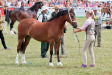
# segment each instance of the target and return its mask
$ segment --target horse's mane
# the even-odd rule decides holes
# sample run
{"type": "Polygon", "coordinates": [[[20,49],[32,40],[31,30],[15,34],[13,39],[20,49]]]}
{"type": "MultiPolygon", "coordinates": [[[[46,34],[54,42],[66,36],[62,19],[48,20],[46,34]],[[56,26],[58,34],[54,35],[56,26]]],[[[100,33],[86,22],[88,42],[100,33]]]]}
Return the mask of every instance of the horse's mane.
{"type": "Polygon", "coordinates": [[[43,3],[41,2],[36,2],[33,6],[29,8],[29,9],[33,11],[34,10],[37,8],[37,5],[43,3]]]}
{"type": "Polygon", "coordinates": [[[68,10],[66,9],[67,10],[62,10],[60,11],[55,15],[48,20],[49,21],[55,20],[53,19],[60,17],[58,16],[63,16],[67,14],[68,14],[68,10]]]}

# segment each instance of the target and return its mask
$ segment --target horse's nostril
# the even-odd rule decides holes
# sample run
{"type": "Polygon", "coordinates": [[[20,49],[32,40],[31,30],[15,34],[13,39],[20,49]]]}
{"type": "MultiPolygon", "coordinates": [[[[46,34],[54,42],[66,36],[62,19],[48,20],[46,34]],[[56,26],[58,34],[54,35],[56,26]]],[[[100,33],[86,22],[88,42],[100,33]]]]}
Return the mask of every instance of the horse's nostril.
{"type": "Polygon", "coordinates": [[[77,28],[77,24],[76,23],[72,23],[73,27],[73,28],[77,28]]]}

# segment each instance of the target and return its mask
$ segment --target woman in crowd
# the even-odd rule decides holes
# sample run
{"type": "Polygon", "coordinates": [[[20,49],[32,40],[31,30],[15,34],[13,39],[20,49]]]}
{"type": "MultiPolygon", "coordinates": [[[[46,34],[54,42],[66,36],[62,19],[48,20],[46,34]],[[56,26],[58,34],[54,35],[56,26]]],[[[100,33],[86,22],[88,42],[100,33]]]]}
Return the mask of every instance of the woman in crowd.
{"type": "Polygon", "coordinates": [[[6,46],[4,36],[2,32],[3,30],[3,25],[5,24],[2,24],[6,22],[2,20],[1,16],[2,14],[0,9],[0,36],[2,43],[2,44],[4,48],[5,49],[9,50],[11,49],[6,46]]]}

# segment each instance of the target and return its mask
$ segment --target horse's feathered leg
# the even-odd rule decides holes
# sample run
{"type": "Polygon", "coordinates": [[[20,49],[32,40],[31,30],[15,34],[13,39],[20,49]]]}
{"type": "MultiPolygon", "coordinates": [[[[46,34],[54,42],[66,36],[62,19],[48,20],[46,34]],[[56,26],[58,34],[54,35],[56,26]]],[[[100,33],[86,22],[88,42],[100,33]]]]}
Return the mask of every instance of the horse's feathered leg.
{"type": "Polygon", "coordinates": [[[56,52],[57,56],[57,65],[63,66],[62,65],[61,61],[60,63],[59,52],[59,48],[61,43],[61,39],[59,39],[56,43],[56,48],[57,52],[56,50],[57,54],[56,52]]]}
{"type": "Polygon", "coordinates": [[[24,49],[23,52],[21,61],[24,65],[26,63],[25,58],[25,52],[26,48],[30,41],[31,37],[30,36],[27,36],[26,35],[25,40],[23,48],[24,49]]]}
{"type": "Polygon", "coordinates": [[[53,63],[52,62],[53,49],[54,44],[54,40],[50,41],[50,57],[49,66],[54,67],[53,63]]]}

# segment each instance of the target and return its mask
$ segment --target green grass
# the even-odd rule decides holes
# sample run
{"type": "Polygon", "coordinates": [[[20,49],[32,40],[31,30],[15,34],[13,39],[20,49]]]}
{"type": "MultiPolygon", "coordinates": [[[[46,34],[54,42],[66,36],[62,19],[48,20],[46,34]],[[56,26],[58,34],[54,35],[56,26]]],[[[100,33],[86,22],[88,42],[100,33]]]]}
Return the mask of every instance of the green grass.
{"type": "MultiPolygon", "coordinates": [[[[78,68],[75,66],[80,66],[82,63],[82,57],[81,50],[80,51],[80,55],[79,52],[79,43],[74,41],[76,40],[75,39],[72,34],[72,25],[71,27],[68,23],[67,28],[67,32],[65,35],[65,58],[61,58],[61,63],[62,61],[63,65],[62,67],[58,66],[57,65],[56,57],[57,56],[53,55],[53,61],[55,68],[49,67],[49,58],[43,59],[40,55],[41,51],[40,50],[40,42],[37,41],[33,39],[31,39],[30,43],[27,48],[26,53],[26,60],[28,64],[22,65],[24,64],[16,65],[15,66],[15,61],[17,46],[17,35],[13,35],[7,34],[4,32],[5,39],[7,46],[11,48],[11,50],[4,50],[2,44],[0,46],[0,75],[112,75],[112,44],[112,36],[111,34],[112,30],[102,30],[102,43],[101,48],[95,47],[94,46],[94,51],[96,62],[96,66],[92,68],[90,66],[89,68],[90,60],[90,56],[87,49],[88,61],[88,67],[86,68],[78,68]]],[[[84,41],[85,34],[84,32],[80,32],[79,34],[78,32],[78,37],[80,41],[81,47],[80,45],[80,49],[82,49],[82,48],[84,41]]],[[[86,19],[84,18],[77,18],[78,24],[80,26],[82,26],[84,23],[86,19]]],[[[17,28],[18,23],[17,21],[14,27],[17,28]]],[[[49,51],[48,50],[47,55],[49,55],[49,51]]],[[[21,53],[19,57],[21,58],[21,53]]],[[[9,31],[9,27],[8,25],[8,29],[9,31]]],[[[20,58],[19,62],[21,60],[20,58]]],[[[61,57],[61,54],[60,55],[61,57]]]]}

